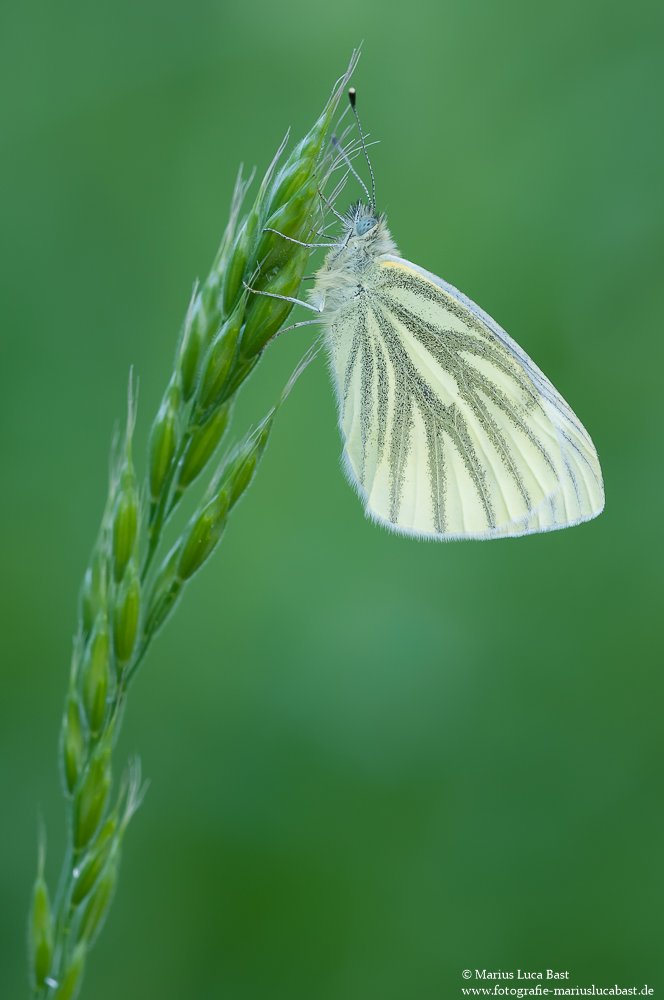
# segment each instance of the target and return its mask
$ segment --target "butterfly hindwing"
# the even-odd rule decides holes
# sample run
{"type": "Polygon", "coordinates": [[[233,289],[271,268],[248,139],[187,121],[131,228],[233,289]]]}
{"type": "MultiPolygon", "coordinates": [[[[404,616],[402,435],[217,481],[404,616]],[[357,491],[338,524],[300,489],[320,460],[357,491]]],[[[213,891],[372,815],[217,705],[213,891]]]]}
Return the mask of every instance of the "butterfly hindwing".
{"type": "Polygon", "coordinates": [[[440,539],[516,535],[563,527],[597,516],[604,503],[599,463],[590,437],[560,395],[518,345],[472,302],[440,279],[394,255],[382,255],[363,276],[361,292],[336,312],[328,329],[339,396],[340,416],[348,472],[366,501],[367,512],[393,530],[440,539]]]}

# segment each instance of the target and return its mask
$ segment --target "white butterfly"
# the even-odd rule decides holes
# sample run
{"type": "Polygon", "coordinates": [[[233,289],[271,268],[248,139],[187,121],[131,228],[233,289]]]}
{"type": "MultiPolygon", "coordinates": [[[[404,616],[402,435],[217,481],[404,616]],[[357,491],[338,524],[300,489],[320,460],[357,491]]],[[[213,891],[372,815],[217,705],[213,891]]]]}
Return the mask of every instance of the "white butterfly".
{"type": "Polygon", "coordinates": [[[337,390],[346,472],[364,501],[367,515],[394,531],[438,540],[515,536],[571,526],[598,516],[604,505],[601,470],[591,438],[566,402],[534,363],[497,323],[452,285],[399,256],[383,217],[375,217],[371,207],[358,205],[346,221],[346,233],[317,276],[311,303],[321,310],[337,390]]]}
{"type": "Polygon", "coordinates": [[[438,540],[516,536],[568,527],[596,517],[604,507],[602,475],[592,440],[567,403],[529,357],[492,318],[453,286],[400,256],[382,216],[375,214],[375,184],[372,199],[345,152],[338,147],[347,166],[363,187],[370,205],[355,205],[343,221],[344,233],[317,274],[309,308],[319,311],[331,357],[331,368],[337,390],[346,474],[364,501],[367,515],[395,532],[438,540]]]}

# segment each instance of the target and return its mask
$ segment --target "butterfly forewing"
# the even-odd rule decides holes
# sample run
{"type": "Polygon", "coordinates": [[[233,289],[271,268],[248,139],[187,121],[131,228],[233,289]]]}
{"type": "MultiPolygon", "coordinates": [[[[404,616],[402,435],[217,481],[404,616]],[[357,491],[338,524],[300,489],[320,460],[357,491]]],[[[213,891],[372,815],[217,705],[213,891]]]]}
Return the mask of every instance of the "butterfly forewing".
{"type": "Polygon", "coordinates": [[[595,516],[603,507],[601,475],[593,443],[573,412],[524,352],[478,307],[440,279],[396,256],[384,255],[363,272],[360,292],[336,312],[328,328],[338,389],[347,470],[366,500],[367,512],[393,529],[436,538],[499,537],[564,527],[595,516]]]}

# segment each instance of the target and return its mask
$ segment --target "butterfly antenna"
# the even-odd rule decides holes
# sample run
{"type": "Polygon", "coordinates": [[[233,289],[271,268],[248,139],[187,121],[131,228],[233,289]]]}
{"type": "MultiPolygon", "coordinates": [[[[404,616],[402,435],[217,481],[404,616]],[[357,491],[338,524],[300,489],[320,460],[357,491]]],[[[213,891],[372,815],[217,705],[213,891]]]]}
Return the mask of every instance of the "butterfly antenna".
{"type": "MultiPolygon", "coordinates": [[[[348,155],[341,145],[337,137],[333,134],[331,141],[333,146],[338,150],[339,154],[346,163],[350,171],[360,184],[364,191],[369,202],[371,201],[368,189],[363,181],[353,166],[351,161],[348,155]]],[[[374,210],[372,205],[372,211],[374,210]]]]}
{"type": "Polygon", "coordinates": [[[356,107],[356,91],[354,87],[350,87],[348,92],[349,100],[357,123],[362,145],[369,169],[372,182],[372,194],[371,209],[375,214],[376,202],[375,180],[364,138],[358,113],[356,107]]]}

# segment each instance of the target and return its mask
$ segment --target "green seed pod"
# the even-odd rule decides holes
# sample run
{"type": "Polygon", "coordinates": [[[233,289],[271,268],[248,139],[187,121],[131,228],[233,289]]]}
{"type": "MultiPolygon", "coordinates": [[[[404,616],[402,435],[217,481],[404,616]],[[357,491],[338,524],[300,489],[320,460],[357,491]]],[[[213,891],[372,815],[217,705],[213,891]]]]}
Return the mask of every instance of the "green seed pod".
{"type": "Polygon", "coordinates": [[[133,468],[129,455],[122,475],[119,494],[113,522],[113,537],[114,575],[116,583],[120,582],[126,566],[133,553],[136,540],[138,517],[138,493],[136,489],[133,468]]]}
{"type": "Polygon", "coordinates": [[[68,790],[70,795],[73,793],[82,769],[85,755],[86,743],[78,700],[74,692],[70,692],[63,721],[62,747],[64,771],[68,790]]]}
{"type": "Polygon", "coordinates": [[[245,276],[252,273],[257,266],[262,264],[261,257],[255,252],[256,230],[264,227],[264,221],[293,198],[295,194],[310,183],[316,188],[316,166],[325,136],[348,78],[347,73],[341,86],[336,89],[315,125],[305,138],[297,145],[282,168],[272,180],[272,174],[279,152],[265,177],[253,209],[237,237],[228,263],[223,298],[223,312],[227,315],[233,307],[245,276]]]}
{"type": "Polygon", "coordinates": [[[233,506],[237,502],[249,485],[255,472],[257,464],[257,457],[255,453],[251,453],[237,469],[234,474],[231,481],[231,501],[233,506]]]}
{"type": "Polygon", "coordinates": [[[165,394],[151,430],[149,448],[149,471],[150,493],[152,503],[157,503],[175,452],[177,441],[178,414],[180,403],[181,390],[177,384],[171,383],[165,394]]]}
{"type": "Polygon", "coordinates": [[[315,183],[307,183],[300,188],[286,204],[281,206],[266,221],[264,228],[277,231],[268,231],[263,233],[256,250],[256,259],[261,262],[261,272],[266,275],[276,268],[280,268],[293,253],[295,245],[282,237],[290,237],[306,243],[311,230],[313,209],[316,202],[317,192],[315,183]]]}
{"type": "MultiPolygon", "coordinates": [[[[235,240],[227,265],[222,301],[223,314],[228,315],[235,305],[242,288],[242,280],[259,266],[265,275],[265,254],[270,253],[267,271],[286,260],[286,253],[274,240],[274,234],[260,234],[267,224],[265,220],[275,219],[291,230],[285,234],[297,238],[309,229],[311,212],[317,191],[316,163],[322,148],[324,137],[339,99],[341,91],[337,90],[313,129],[293,150],[284,166],[272,180],[272,172],[281,149],[267,172],[253,208],[235,240]],[[292,200],[291,208],[283,217],[275,213],[292,200]],[[257,238],[263,249],[256,251],[257,238]]],[[[254,279],[255,287],[261,287],[265,277],[254,279]]]]}
{"type": "Polygon", "coordinates": [[[186,581],[198,570],[210,555],[222,536],[226,522],[226,516],[229,506],[229,496],[227,490],[223,490],[216,496],[199,512],[190,521],[188,534],[185,539],[178,565],[177,574],[181,580],[186,581]]]}
{"type": "Polygon", "coordinates": [[[81,592],[81,616],[83,620],[83,629],[86,636],[90,634],[99,610],[106,604],[106,562],[105,557],[100,550],[96,550],[93,556],[91,564],[86,571],[81,592]]]}
{"type": "Polygon", "coordinates": [[[201,412],[222,402],[226,397],[227,383],[235,357],[238,339],[244,315],[246,300],[246,294],[241,299],[233,313],[222,327],[212,342],[205,359],[197,396],[197,408],[201,412]]]}
{"type": "Polygon", "coordinates": [[[195,386],[201,352],[202,334],[206,328],[205,317],[200,295],[198,293],[192,312],[188,315],[178,363],[180,371],[183,399],[186,403],[192,394],[195,386]]]}
{"type": "Polygon", "coordinates": [[[273,423],[274,413],[265,420],[258,437],[254,439],[250,446],[238,454],[224,480],[230,492],[230,507],[234,506],[248,487],[264,452],[273,423]]]}
{"type": "Polygon", "coordinates": [[[300,188],[308,182],[315,170],[317,160],[320,154],[326,131],[329,126],[331,116],[329,104],[313,128],[304,139],[300,141],[290,154],[288,159],[276,177],[270,200],[273,210],[289,201],[300,188]]]}
{"type": "Polygon", "coordinates": [[[213,270],[208,277],[201,291],[202,311],[199,319],[202,353],[206,350],[213,336],[217,331],[221,318],[219,303],[221,288],[222,275],[213,270]]]}
{"type": "Polygon", "coordinates": [[[150,599],[144,625],[144,635],[146,639],[151,638],[164,623],[173,610],[180,595],[183,585],[176,572],[182,546],[182,542],[179,540],[164,560],[157,575],[150,599]]]}
{"type": "Polygon", "coordinates": [[[293,197],[302,187],[310,185],[315,166],[315,160],[306,154],[302,157],[302,142],[293,151],[287,162],[276,178],[274,191],[271,197],[271,210],[276,213],[285,205],[290,202],[293,197]]]}
{"type": "Polygon", "coordinates": [[[38,873],[33,890],[30,918],[30,940],[31,968],[34,984],[37,990],[42,989],[49,972],[53,954],[53,923],[47,886],[43,877],[44,855],[45,851],[42,840],[39,851],[38,873]]]}
{"type": "Polygon", "coordinates": [[[108,911],[116,881],[117,869],[117,863],[111,861],[95,888],[86,906],[78,929],[77,940],[85,942],[89,948],[101,927],[104,919],[108,911]]]}
{"type": "Polygon", "coordinates": [[[223,310],[225,315],[229,315],[235,304],[236,300],[242,289],[242,283],[248,263],[250,250],[254,240],[258,224],[260,196],[257,202],[241,229],[235,241],[226,272],[223,296],[223,310]]]}
{"type": "Polygon", "coordinates": [[[261,355],[257,354],[248,359],[237,358],[224,391],[225,398],[231,398],[239,387],[244,383],[253,369],[257,365],[260,360],[261,355]]]}
{"type": "Polygon", "coordinates": [[[91,840],[100,822],[109,789],[111,776],[111,748],[110,737],[97,747],[89,766],[88,771],[76,796],[74,812],[74,847],[77,852],[81,851],[91,840]]]}
{"type": "MultiPolygon", "coordinates": [[[[293,303],[263,295],[256,295],[254,301],[250,307],[246,324],[243,333],[240,349],[242,359],[248,359],[258,354],[278,331],[289,315],[293,307],[293,303]]],[[[305,248],[298,248],[284,268],[266,285],[265,292],[286,296],[295,296],[300,286],[310,252],[305,248]]]]}
{"type": "Polygon", "coordinates": [[[70,1000],[74,995],[81,980],[84,968],[87,948],[85,942],[81,942],[75,949],[62,975],[59,986],[54,996],[53,1000],[70,1000]]]}
{"type": "Polygon", "coordinates": [[[220,323],[221,315],[218,305],[221,276],[213,271],[208,277],[203,288],[196,296],[191,313],[191,320],[188,318],[178,363],[179,367],[184,402],[188,402],[195,390],[199,371],[199,364],[205,353],[210,342],[220,323]]]}
{"type": "Polygon", "coordinates": [[[108,859],[112,848],[117,827],[117,819],[114,815],[103,825],[84,863],[81,867],[74,870],[76,880],[71,898],[71,907],[79,905],[92,889],[108,859]]]}
{"type": "MultiPolygon", "coordinates": [[[[207,317],[222,310],[221,315],[225,318],[226,314],[223,310],[223,285],[231,254],[234,247],[238,218],[247,189],[253,178],[253,172],[249,181],[243,181],[241,167],[236,180],[232,199],[229,219],[211,269],[202,290],[202,298],[207,317]]],[[[208,339],[204,346],[207,347],[216,329],[213,323],[209,321],[207,334],[208,339]]]]}
{"type": "Polygon", "coordinates": [[[108,687],[110,658],[108,625],[105,613],[101,611],[98,616],[91,637],[89,641],[83,666],[83,683],[82,688],[83,702],[91,733],[95,736],[101,729],[105,713],[106,697],[108,687]]]}
{"type": "Polygon", "coordinates": [[[212,318],[214,313],[218,313],[218,300],[221,288],[221,275],[217,271],[213,269],[208,276],[201,290],[201,297],[202,305],[206,316],[206,325],[209,329],[210,321],[207,317],[212,318]]]}
{"type": "Polygon", "coordinates": [[[213,411],[203,423],[197,427],[189,441],[179,468],[176,490],[180,495],[193,482],[203,469],[215,451],[227,426],[230,412],[230,401],[213,411]]]}
{"type": "Polygon", "coordinates": [[[114,648],[118,663],[118,669],[121,673],[123,665],[127,663],[131,657],[135,642],[140,602],[140,581],[136,566],[132,560],[127,568],[115,600],[113,630],[114,648]]]}

